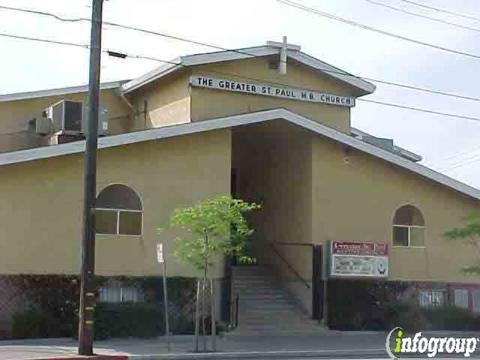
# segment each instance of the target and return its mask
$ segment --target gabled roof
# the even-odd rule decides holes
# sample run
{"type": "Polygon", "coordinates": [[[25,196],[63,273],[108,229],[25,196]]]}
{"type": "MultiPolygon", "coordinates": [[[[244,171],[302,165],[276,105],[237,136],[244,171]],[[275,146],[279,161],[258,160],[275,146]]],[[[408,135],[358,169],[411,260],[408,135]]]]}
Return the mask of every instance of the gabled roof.
{"type": "MultiPolygon", "coordinates": [[[[79,85],[81,86],[76,86],[60,88],[34,91],[14,93],[8,94],[0,95],[0,102],[4,102],[37,98],[53,96],[57,96],[77,93],[88,92],[88,85],[79,85]]],[[[123,81],[117,81],[101,83],[100,86],[101,90],[112,89],[116,89],[122,87],[120,86],[129,80],[125,80],[123,81]]]]}
{"type": "MultiPolygon", "coordinates": [[[[173,60],[135,79],[102,83],[100,89],[110,89],[121,88],[123,93],[128,93],[137,89],[149,83],[181,69],[187,68],[192,66],[210,64],[214,63],[275,55],[279,54],[279,48],[271,42],[264,46],[198,54],[183,56],[173,60]]],[[[288,52],[288,58],[302,64],[353,87],[357,89],[360,95],[364,95],[372,93],[376,88],[373,84],[300,51],[300,47],[290,45],[288,52]]],[[[84,92],[88,91],[88,85],[77,86],[26,92],[15,93],[0,95],[0,102],[14,101],[44,97],[64,95],[84,92]]]]}
{"type": "MultiPolygon", "coordinates": [[[[285,109],[269,110],[183,124],[157,128],[142,131],[99,138],[98,145],[100,149],[147,141],[156,140],[226,128],[281,119],[309,130],[317,134],[333,140],[388,162],[476,199],[480,200],[480,190],[477,189],[395,154],[364,142],[349,135],[314,121],[285,109]]],[[[80,153],[85,151],[85,140],[64,144],[0,154],[0,166],[54,157],[64,155],[80,153]]]]}
{"type": "MultiPolygon", "coordinates": [[[[183,68],[199,65],[210,64],[214,63],[274,55],[279,54],[279,47],[268,45],[262,46],[216,52],[197,54],[180,57],[145,74],[136,79],[129,81],[122,86],[122,92],[128,93],[137,89],[149,83],[183,68]]],[[[309,67],[326,75],[349,85],[357,89],[361,95],[371,94],[375,89],[375,85],[324,62],[307,54],[300,51],[298,47],[293,47],[288,49],[288,58],[309,67]]]]}

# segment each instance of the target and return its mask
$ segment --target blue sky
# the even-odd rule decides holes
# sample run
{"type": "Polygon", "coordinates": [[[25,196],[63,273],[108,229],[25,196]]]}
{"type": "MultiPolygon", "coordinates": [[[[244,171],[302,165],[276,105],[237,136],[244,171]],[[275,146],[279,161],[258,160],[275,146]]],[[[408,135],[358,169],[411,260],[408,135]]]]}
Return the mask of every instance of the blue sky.
{"type": "MultiPolygon", "coordinates": [[[[228,48],[237,48],[264,44],[268,40],[281,41],[282,35],[288,35],[289,42],[301,45],[302,50],[320,59],[357,75],[480,97],[479,76],[480,60],[443,52],[346,25],[292,8],[273,0],[188,0],[110,0],[105,2],[104,19],[129,25],[151,29],[219,45],[228,48]]],[[[397,144],[422,155],[426,164],[460,180],[480,188],[480,122],[456,119],[358,102],[352,113],[353,125],[376,135],[394,138],[397,144]]],[[[9,39],[0,37],[1,60],[0,75],[0,93],[8,93],[83,84],[88,80],[88,50],[9,39]]],[[[480,54],[480,32],[465,30],[396,12],[372,4],[365,0],[295,0],[301,3],[349,19],[408,37],[454,49],[480,54]]],[[[53,39],[87,44],[89,39],[89,23],[64,23],[48,18],[0,10],[0,32],[53,39]]],[[[211,51],[208,48],[105,26],[103,46],[110,49],[169,60],[184,54],[211,51]]],[[[480,103],[421,93],[377,83],[377,91],[367,98],[480,118],[480,103]]],[[[90,0],[0,0],[0,5],[13,6],[48,11],[68,17],[90,17],[90,0]]],[[[102,62],[102,81],[133,78],[161,64],[152,61],[103,57],[102,62]]],[[[476,0],[416,0],[417,2],[480,17],[480,3],[476,0]]],[[[389,5],[480,29],[480,21],[468,20],[408,5],[400,0],[376,0],[389,5]]]]}

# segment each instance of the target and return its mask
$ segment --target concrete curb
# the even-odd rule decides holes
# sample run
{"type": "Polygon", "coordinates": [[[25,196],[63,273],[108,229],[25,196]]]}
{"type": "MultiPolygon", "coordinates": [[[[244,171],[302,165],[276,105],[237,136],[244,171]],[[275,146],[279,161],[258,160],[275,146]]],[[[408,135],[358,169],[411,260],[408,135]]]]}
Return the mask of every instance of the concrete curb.
{"type": "Polygon", "coordinates": [[[201,359],[205,360],[212,359],[280,359],[303,358],[323,358],[327,359],[340,358],[375,358],[388,356],[385,349],[354,349],[350,350],[316,350],[294,351],[272,351],[232,352],[200,353],[183,353],[140,355],[127,356],[129,360],[184,360],[201,359]]]}
{"type": "Polygon", "coordinates": [[[83,356],[74,355],[70,356],[63,356],[41,357],[37,357],[31,359],[40,360],[128,360],[130,356],[124,355],[103,355],[83,356]]]}

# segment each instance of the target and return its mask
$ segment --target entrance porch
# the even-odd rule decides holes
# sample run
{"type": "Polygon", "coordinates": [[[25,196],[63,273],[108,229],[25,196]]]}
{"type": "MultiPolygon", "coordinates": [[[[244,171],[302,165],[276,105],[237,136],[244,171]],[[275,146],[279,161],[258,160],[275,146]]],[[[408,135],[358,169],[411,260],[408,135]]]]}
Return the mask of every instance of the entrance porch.
{"type": "Polygon", "coordinates": [[[240,331],[244,328],[258,328],[267,331],[279,330],[282,319],[289,322],[291,332],[298,332],[304,330],[311,332],[322,328],[317,320],[321,320],[322,285],[319,274],[321,253],[312,245],[312,136],[309,131],[281,120],[232,128],[232,196],[260,204],[263,208],[249,215],[249,222],[255,232],[252,238],[252,254],[256,261],[255,266],[236,266],[233,270],[233,281],[231,291],[231,301],[239,295],[238,306],[240,331]]]}

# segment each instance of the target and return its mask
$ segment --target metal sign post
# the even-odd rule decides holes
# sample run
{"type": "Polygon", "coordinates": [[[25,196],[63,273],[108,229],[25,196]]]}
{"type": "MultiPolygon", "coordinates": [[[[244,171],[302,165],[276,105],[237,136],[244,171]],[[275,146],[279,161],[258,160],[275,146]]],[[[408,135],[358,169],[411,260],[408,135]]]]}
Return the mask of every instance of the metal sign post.
{"type": "Polygon", "coordinates": [[[159,264],[162,264],[163,272],[163,290],[164,296],[165,328],[167,344],[167,348],[170,353],[171,348],[170,341],[169,315],[168,308],[167,283],[167,272],[165,259],[163,251],[163,243],[157,243],[157,260],[159,264]]]}

